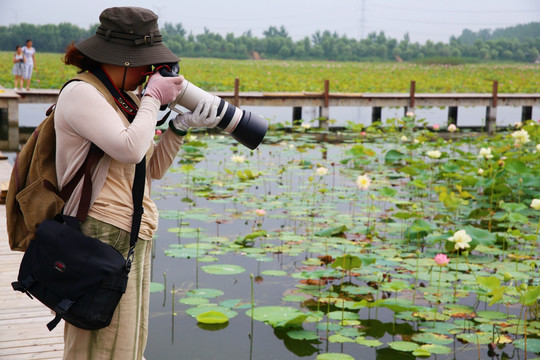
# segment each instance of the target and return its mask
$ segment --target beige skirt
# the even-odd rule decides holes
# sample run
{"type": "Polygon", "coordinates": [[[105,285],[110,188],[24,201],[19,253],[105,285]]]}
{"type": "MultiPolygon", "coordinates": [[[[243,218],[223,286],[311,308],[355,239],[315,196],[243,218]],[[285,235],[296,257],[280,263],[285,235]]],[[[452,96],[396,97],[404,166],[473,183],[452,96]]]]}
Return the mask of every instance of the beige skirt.
{"type": "MultiPolygon", "coordinates": [[[[84,330],[66,323],[64,333],[64,360],[108,360],[112,359],[133,360],[143,359],[148,332],[149,294],[151,251],[152,242],[139,239],[138,239],[135,250],[135,255],[130,273],[126,292],[122,297],[112,319],[110,326],[99,330],[84,330]]],[[[90,217],[81,226],[82,232],[87,235],[98,238],[104,242],[110,244],[126,257],[129,249],[130,236],[128,232],[90,217]]]]}

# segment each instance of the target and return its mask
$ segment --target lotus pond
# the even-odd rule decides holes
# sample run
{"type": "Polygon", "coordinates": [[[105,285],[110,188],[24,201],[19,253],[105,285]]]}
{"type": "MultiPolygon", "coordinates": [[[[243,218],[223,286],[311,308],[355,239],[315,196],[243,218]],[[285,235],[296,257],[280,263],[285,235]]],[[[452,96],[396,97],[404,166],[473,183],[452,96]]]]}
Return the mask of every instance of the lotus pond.
{"type": "Polygon", "coordinates": [[[295,131],[271,131],[259,148],[253,152],[218,134],[196,134],[190,137],[166,177],[153,183],[153,195],[160,210],[160,225],[154,248],[149,340],[145,356],[150,359],[416,359],[532,359],[540,357],[540,253],[540,124],[530,121],[488,137],[481,133],[439,132],[427,128],[412,115],[383,126],[340,133],[323,133],[301,127],[295,131]]]}

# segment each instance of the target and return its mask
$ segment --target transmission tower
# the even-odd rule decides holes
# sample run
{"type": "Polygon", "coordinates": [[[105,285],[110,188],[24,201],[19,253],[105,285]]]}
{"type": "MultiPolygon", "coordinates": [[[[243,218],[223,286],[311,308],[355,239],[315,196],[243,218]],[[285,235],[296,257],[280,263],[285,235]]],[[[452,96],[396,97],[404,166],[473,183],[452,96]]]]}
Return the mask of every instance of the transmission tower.
{"type": "Polygon", "coordinates": [[[365,0],[361,0],[361,9],[360,28],[360,39],[362,39],[364,38],[365,20],[365,0]]]}

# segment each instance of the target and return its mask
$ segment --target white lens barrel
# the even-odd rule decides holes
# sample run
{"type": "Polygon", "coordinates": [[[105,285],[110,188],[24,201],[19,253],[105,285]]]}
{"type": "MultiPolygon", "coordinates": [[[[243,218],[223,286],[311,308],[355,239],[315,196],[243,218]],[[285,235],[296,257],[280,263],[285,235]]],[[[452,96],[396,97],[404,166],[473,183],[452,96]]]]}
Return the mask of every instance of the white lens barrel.
{"type": "Polygon", "coordinates": [[[201,100],[208,101],[214,106],[218,106],[218,116],[221,118],[217,127],[227,132],[236,140],[247,147],[253,150],[262,142],[268,128],[268,121],[262,117],[254,114],[249,111],[242,110],[222,99],[203,90],[186,80],[184,80],[184,86],[180,94],[168,107],[181,115],[183,108],[194,111],[201,100]]]}
{"type": "Polygon", "coordinates": [[[169,104],[169,108],[174,111],[178,113],[183,113],[180,109],[176,108],[176,105],[179,105],[191,111],[194,111],[201,100],[211,101],[212,106],[218,106],[220,102],[220,98],[205,91],[201,89],[195,85],[186,80],[183,80],[184,86],[180,94],[174,101],[169,104]]]}

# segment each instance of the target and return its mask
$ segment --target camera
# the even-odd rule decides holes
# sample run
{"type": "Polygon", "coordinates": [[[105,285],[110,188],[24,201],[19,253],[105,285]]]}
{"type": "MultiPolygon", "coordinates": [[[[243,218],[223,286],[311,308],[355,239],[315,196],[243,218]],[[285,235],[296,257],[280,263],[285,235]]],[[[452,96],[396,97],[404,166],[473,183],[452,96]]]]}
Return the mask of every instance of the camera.
{"type": "MultiPolygon", "coordinates": [[[[185,84],[179,96],[167,106],[172,110],[178,113],[182,112],[175,107],[179,105],[191,111],[193,111],[201,100],[211,101],[212,106],[218,106],[217,114],[221,119],[217,127],[227,132],[238,142],[252,150],[254,150],[262,141],[268,129],[268,121],[259,115],[254,114],[249,111],[239,109],[226,101],[201,89],[187,80],[183,80],[185,84]]],[[[155,64],[155,70],[165,77],[178,76],[179,70],[179,63],[155,64]]]]}

